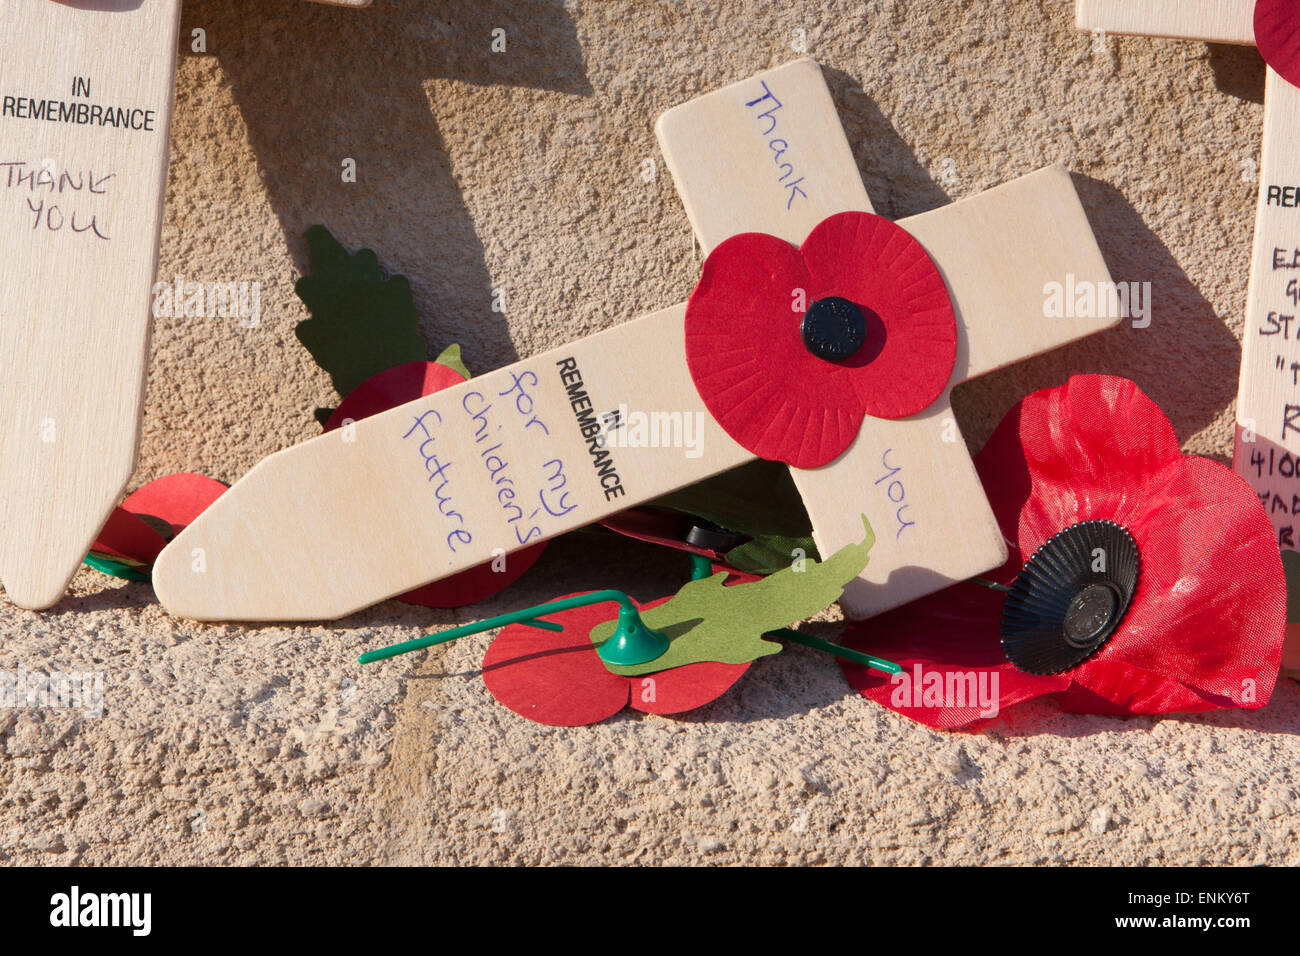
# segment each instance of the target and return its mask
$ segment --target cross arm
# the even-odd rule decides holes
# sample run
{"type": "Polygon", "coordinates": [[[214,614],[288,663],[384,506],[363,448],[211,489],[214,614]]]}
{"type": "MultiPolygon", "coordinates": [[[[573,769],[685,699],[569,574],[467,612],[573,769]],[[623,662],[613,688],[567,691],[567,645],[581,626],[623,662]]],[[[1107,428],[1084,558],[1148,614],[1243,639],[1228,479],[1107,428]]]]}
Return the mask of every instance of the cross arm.
{"type": "Polygon", "coordinates": [[[1077,0],[1076,25],[1081,31],[1102,31],[1106,33],[1153,36],[1245,45],[1254,45],[1253,16],[1254,0],[1077,0]]]}
{"type": "Polygon", "coordinates": [[[0,26],[0,236],[0,488],[0,574],[9,598],[23,607],[47,607],[59,599],[132,474],[140,427],[150,319],[150,289],[155,277],[165,186],[180,12],[180,0],[150,0],[126,10],[122,4],[70,5],[42,0],[6,0],[0,26]]]}

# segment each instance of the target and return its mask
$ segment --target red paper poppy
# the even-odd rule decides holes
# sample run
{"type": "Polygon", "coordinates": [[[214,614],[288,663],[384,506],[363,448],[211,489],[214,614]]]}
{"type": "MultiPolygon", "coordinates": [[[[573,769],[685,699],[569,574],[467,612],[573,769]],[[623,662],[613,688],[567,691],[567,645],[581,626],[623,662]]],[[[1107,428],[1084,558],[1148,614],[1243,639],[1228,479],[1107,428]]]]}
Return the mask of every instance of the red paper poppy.
{"type": "Polygon", "coordinates": [[[851,212],[832,215],[814,228],[800,248],[767,234],[747,233],[723,241],[706,259],[700,280],[687,303],[684,343],[690,372],[705,405],[730,436],[756,456],[806,469],[823,465],[838,457],[855,439],[865,415],[898,419],[924,410],[942,394],[951,376],[956,354],[956,321],[944,279],[920,243],[897,225],[870,213],[851,212]]]}
{"type": "MultiPolygon", "coordinates": [[[[1012,409],[975,461],[1011,552],[1011,560],[992,576],[1004,585],[1025,581],[1024,557],[1048,552],[1085,522],[1112,522],[1125,529],[1140,558],[1140,575],[1126,610],[1121,607],[1101,645],[1080,663],[1059,673],[1027,673],[1008,661],[1001,620],[1022,589],[1006,596],[969,581],[850,628],[844,643],[898,661],[904,673],[887,679],[854,665],[844,665],[845,676],[866,696],[928,726],[947,729],[966,725],[1029,698],[1061,691],[1066,711],[1122,715],[1201,711],[1229,707],[1258,708],[1269,699],[1280,665],[1286,614],[1286,585],[1272,526],[1250,486],[1232,471],[1207,459],[1182,456],[1174,430],[1159,408],[1130,381],[1107,376],[1077,376],[1062,387],[1036,392],[1012,409]]],[[[1082,591],[1062,595],[1071,612],[1083,606],[1082,591]]]]}
{"type": "Polygon", "coordinates": [[[113,512],[92,547],[93,552],[129,561],[142,566],[150,566],[167,543],[228,489],[228,485],[203,475],[191,473],[178,473],[165,476],[148,483],[130,495],[113,512]]]}
{"type": "Polygon", "coordinates": [[[1300,86],[1300,6],[1293,0],[1258,0],[1254,12],[1254,30],[1256,43],[1266,62],[1280,75],[1292,85],[1300,86]]]}
{"type": "MultiPolygon", "coordinates": [[[[612,673],[604,665],[589,635],[594,626],[618,617],[619,605],[612,601],[581,607],[545,617],[565,627],[560,633],[518,624],[506,626],[488,649],[483,662],[483,678],[490,692],[510,710],[531,720],[554,726],[578,726],[599,722],[630,706],[646,713],[675,714],[698,708],[720,697],[741,677],[750,664],[696,663],[638,677],[627,677],[612,673]]],[[[646,610],[670,599],[666,597],[636,606],[646,610]]]]}
{"type": "MultiPolygon", "coordinates": [[[[434,362],[410,362],[380,372],[360,384],[347,396],[323,426],[327,432],[343,426],[347,421],[357,421],[464,382],[464,376],[447,366],[434,362]]],[[[505,558],[504,570],[495,570],[491,561],[400,595],[396,599],[405,603],[438,608],[456,608],[476,603],[504,590],[531,568],[546,548],[544,542],[520,550],[505,558]]]]}

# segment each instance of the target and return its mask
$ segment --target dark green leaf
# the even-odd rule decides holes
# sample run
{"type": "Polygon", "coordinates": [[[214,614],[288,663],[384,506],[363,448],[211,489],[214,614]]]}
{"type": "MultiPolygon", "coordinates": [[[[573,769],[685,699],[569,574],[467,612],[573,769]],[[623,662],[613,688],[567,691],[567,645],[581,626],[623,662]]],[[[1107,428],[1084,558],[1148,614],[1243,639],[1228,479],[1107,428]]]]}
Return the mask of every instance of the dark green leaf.
{"type": "Polygon", "coordinates": [[[366,248],[351,256],[324,226],[313,226],[307,234],[311,274],[299,279],[295,290],[313,316],[296,326],[297,337],[331,378],[338,393],[344,397],[371,375],[407,362],[427,360],[427,345],[419,331],[418,319],[408,280],[399,274],[385,280],[374,252],[366,248]]]}
{"type": "Polygon", "coordinates": [[[811,523],[786,465],[759,459],[669,494],[650,503],[703,518],[728,530],[758,538],[763,536],[802,537],[811,534],[811,523]]]}

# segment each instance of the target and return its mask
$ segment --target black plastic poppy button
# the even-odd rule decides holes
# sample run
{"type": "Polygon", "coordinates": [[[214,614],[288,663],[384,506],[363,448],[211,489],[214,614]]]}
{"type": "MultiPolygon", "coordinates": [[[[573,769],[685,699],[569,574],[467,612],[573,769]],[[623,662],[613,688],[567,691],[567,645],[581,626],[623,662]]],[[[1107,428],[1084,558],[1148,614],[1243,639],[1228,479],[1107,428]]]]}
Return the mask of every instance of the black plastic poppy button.
{"type": "Polygon", "coordinates": [[[1120,627],[1136,592],[1142,564],[1135,540],[1124,527],[1112,521],[1092,520],[1074,524],[1045,541],[1032,555],[1008,591],[1001,618],[1002,647],[1007,659],[1020,671],[1035,674],[1057,674],[1073,668],[1098,652],[1120,627]]]}
{"type": "Polygon", "coordinates": [[[692,546],[720,553],[724,553],[741,544],[746,540],[746,536],[728,530],[717,524],[700,519],[694,519],[685,523],[684,541],[692,546]]]}
{"type": "Polygon", "coordinates": [[[867,336],[867,321],[862,309],[854,303],[841,297],[832,296],[815,300],[806,311],[801,324],[801,334],[804,345],[808,352],[817,358],[830,362],[843,362],[853,357],[864,344],[867,336]]]}
{"type": "Polygon", "coordinates": [[[1120,597],[1114,586],[1108,583],[1095,583],[1087,586],[1077,594],[1067,610],[1063,623],[1063,635],[1068,644],[1078,647],[1089,647],[1113,629],[1117,612],[1120,608],[1120,597]]]}

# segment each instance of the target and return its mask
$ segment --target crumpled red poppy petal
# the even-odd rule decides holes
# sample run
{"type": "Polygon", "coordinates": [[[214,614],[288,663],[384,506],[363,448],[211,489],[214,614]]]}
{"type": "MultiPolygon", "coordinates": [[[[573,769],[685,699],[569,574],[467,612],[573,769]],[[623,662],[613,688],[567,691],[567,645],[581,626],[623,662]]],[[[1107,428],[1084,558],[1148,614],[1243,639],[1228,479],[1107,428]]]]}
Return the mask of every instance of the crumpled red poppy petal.
{"type": "MultiPolygon", "coordinates": [[[[467,381],[460,373],[438,362],[410,362],[379,372],[357,386],[334,411],[324,425],[326,433],[339,428],[347,421],[357,421],[467,381]]],[[[476,603],[501,591],[516,581],[533,566],[546,548],[546,542],[541,542],[507,556],[505,571],[495,571],[491,561],[400,595],[396,599],[405,603],[436,608],[456,608],[476,603]]]]}
{"type": "Polygon", "coordinates": [[[1069,677],[1033,675],[1021,672],[1008,663],[1001,650],[999,626],[1002,595],[971,583],[963,583],[851,627],[842,640],[845,645],[895,661],[904,669],[900,675],[887,675],[847,661],[839,662],[848,683],[868,698],[918,722],[937,729],[954,729],[996,716],[996,712],[1035,697],[1064,690],[1070,685],[1069,677]],[[944,694],[937,702],[924,699],[928,675],[935,675],[943,682],[944,694]],[[980,687],[998,702],[995,710],[980,705],[980,687]],[[964,698],[955,693],[960,685],[964,698]],[[950,681],[954,692],[946,693],[950,681]]]}
{"type": "Polygon", "coordinates": [[[176,473],[163,476],[148,483],[124,499],[122,508],[136,515],[147,515],[162,519],[171,525],[174,533],[179,533],[229,489],[223,482],[198,473],[176,473]]]}
{"type": "Polygon", "coordinates": [[[1084,375],[1071,377],[1063,387],[1042,390],[1025,398],[1019,408],[1019,436],[1032,485],[1031,494],[1020,515],[1019,544],[1022,554],[1030,555],[1051,535],[1082,520],[1106,519],[1127,525],[1145,508],[1148,481],[1165,466],[1182,458],[1176,434],[1162,411],[1129,380],[1110,376],[1084,375]]]}
{"type": "Polygon", "coordinates": [[[1009,585],[1022,570],[1023,562],[1019,549],[1021,512],[1030,493],[1031,480],[1020,438],[1020,422],[1023,406],[1022,402],[1015,405],[1001,421],[985,445],[973,458],[974,465],[1008,549],[1008,560],[1003,566],[984,575],[987,579],[1009,585]]]}
{"type": "Polygon", "coordinates": [[[1254,11],[1254,33],[1257,46],[1268,65],[1292,85],[1300,86],[1300,10],[1294,0],[1257,0],[1254,11]]]}
{"type": "MultiPolygon", "coordinates": [[[[559,726],[576,726],[598,722],[618,712],[630,702],[635,709],[654,714],[674,714],[701,707],[725,693],[750,666],[704,662],[633,678],[613,674],[603,666],[589,632],[597,625],[617,617],[619,609],[616,602],[604,602],[545,617],[564,626],[564,632],[551,632],[519,624],[506,626],[490,647],[483,663],[484,682],[492,694],[515,713],[539,722],[559,726]]],[[[670,598],[664,597],[636,606],[643,610],[662,604],[670,598]]]]}
{"type": "Polygon", "coordinates": [[[806,468],[821,466],[841,454],[855,438],[864,416],[847,370],[816,359],[803,346],[800,328],[802,313],[794,308],[800,298],[807,302],[812,283],[798,249],[775,237],[752,232],[725,239],[706,259],[700,280],[688,302],[685,323],[685,347],[690,373],[701,397],[712,416],[734,440],[759,457],[806,468]]]}
{"type": "MultiPolygon", "coordinates": [[[[1039,679],[999,664],[1002,707],[1038,693],[1064,689],[1063,706],[1070,711],[1111,714],[1154,714],[1264,705],[1275,683],[1285,630],[1286,585],[1273,529],[1246,481],[1209,459],[1182,457],[1169,421],[1132,383],[1101,376],[1077,376],[1063,387],[1035,393],[1011,410],[975,461],[1005,536],[1016,533],[1027,548],[1078,521],[1095,518],[1115,520],[1129,528],[1143,559],[1138,591],[1117,632],[1097,654],[1068,673],[1039,679]],[[1080,477],[1075,488],[1068,465],[1077,463],[1080,477]],[[1019,522],[1012,520],[1022,499],[1019,522]]],[[[1002,597],[964,583],[852,628],[846,643],[912,666],[954,673],[996,666],[987,661],[1001,658],[999,631],[1002,597]]],[[[852,666],[844,668],[854,686],[879,702],[933,727],[956,727],[976,720],[972,710],[904,707],[885,677],[852,666]]],[[[1012,558],[997,579],[1010,581],[1023,556],[1013,545],[1012,558]]]]}
{"type": "Polygon", "coordinates": [[[878,354],[860,367],[845,363],[853,371],[850,380],[866,415],[893,419],[916,414],[931,405],[948,386],[955,362],[957,338],[955,313],[942,275],[920,242],[901,227],[884,218],[866,212],[846,212],[830,216],[815,227],[800,248],[817,297],[838,296],[875,311],[885,325],[886,339],[878,354]]]}
{"type": "Polygon", "coordinates": [[[1143,558],[1138,591],[1119,631],[1095,656],[1075,670],[1074,679],[1133,712],[1149,713],[1169,691],[1158,686],[1102,689],[1091,675],[1097,663],[1116,660],[1192,690],[1198,697],[1221,701],[1218,706],[1260,707],[1269,698],[1280,666],[1286,619],[1286,584],[1273,527],[1248,483],[1229,469],[1207,459],[1188,457],[1164,469],[1149,482],[1144,508],[1127,524],[1143,558]]]}
{"type": "Polygon", "coordinates": [[[482,667],[484,683],[496,699],[516,713],[536,722],[556,726],[579,726],[599,722],[621,711],[629,703],[629,679],[609,672],[602,663],[589,636],[591,628],[618,615],[618,604],[606,602],[547,616],[547,620],[565,625],[559,633],[517,623],[503,629],[488,649],[482,667]]]}
{"type": "Polygon", "coordinates": [[[121,558],[128,558],[145,565],[151,565],[168,542],[158,531],[131,512],[116,506],[93,544],[90,551],[121,558]]]}
{"type": "Polygon", "coordinates": [[[1087,662],[1087,671],[1079,673],[1061,698],[1061,709],[1067,712],[1120,716],[1192,713],[1237,706],[1259,707],[1263,702],[1241,705],[1228,698],[1201,693],[1181,682],[1118,660],[1094,660],[1087,662]]]}

